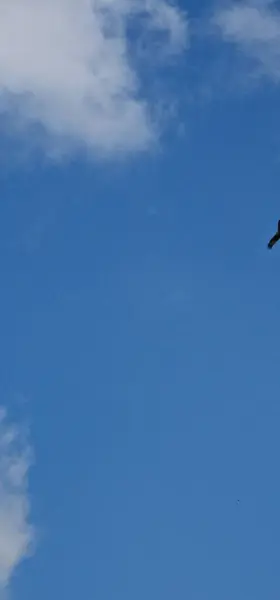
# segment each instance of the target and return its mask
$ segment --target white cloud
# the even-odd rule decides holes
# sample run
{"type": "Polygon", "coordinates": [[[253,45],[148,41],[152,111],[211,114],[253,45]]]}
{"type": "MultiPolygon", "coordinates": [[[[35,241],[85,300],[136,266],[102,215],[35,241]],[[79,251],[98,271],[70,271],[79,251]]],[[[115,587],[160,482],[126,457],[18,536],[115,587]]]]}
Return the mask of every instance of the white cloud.
{"type": "Polygon", "coordinates": [[[19,429],[7,423],[5,410],[0,409],[0,595],[9,583],[15,569],[19,562],[27,556],[34,538],[33,528],[28,524],[29,504],[27,489],[27,476],[31,458],[30,449],[22,437],[19,429]]]}
{"type": "Polygon", "coordinates": [[[278,82],[280,79],[280,13],[274,0],[248,0],[245,2],[238,2],[232,3],[228,6],[217,11],[212,21],[223,39],[234,44],[250,58],[254,60],[258,67],[258,74],[261,76],[267,76],[278,82]]]}
{"type": "Polygon", "coordinates": [[[141,77],[132,58],[135,49],[133,37],[136,30],[139,36],[153,33],[161,44],[163,53],[175,54],[184,50],[188,39],[187,20],[178,7],[166,0],[0,0],[0,107],[3,114],[13,110],[13,120],[20,126],[39,123],[58,145],[63,143],[77,145],[101,153],[111,153],[144,150],[155,141],[157,132],[148,98],[141,88],[141,77]]]}

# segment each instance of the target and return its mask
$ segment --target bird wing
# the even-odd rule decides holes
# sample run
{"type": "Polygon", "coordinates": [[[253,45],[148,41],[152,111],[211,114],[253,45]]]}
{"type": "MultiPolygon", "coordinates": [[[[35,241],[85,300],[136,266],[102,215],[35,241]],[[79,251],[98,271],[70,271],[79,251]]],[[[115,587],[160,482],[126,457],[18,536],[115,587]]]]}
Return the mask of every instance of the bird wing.
{"type": "Polygon", "coordinates": [[[278,232],[270,239],[270,240],[268,244],[268,248],[270,248],[271,249],[280,238],[280,236],[278,232]]]}

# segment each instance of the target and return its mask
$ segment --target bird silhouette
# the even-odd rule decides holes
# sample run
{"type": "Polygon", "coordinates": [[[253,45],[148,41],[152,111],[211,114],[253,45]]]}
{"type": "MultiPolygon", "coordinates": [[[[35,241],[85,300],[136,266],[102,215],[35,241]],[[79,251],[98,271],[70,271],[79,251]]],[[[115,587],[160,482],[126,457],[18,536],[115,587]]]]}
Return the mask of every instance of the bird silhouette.
{"type": "Polygon", "coordinates": [[[270,240],[268,243],[268,248],[271,249],[280,239],[280,219],[278,222],[278,229],[276,233],[274,235],[270,240]]]}

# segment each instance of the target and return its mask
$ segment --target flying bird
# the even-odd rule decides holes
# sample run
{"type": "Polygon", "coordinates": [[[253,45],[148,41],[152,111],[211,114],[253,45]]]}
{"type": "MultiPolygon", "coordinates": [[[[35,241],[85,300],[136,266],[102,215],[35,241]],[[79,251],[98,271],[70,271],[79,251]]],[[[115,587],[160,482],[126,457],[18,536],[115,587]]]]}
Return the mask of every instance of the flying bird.
{"type": "Polygon", "coordinates": [[[271,249],[280,239],[280,219],[278,222],[278,229],[274,236],[272,237],[268,243],[268,248],[271,249]]]}

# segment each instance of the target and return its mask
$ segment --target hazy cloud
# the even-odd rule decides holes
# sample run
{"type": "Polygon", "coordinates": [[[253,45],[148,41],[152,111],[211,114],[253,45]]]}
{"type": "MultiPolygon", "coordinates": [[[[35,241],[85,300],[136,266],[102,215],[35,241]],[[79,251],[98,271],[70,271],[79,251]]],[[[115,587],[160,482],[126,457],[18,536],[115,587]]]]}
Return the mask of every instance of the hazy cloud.
{"type": "Polygon", "coordinates": [[[78,145],[100,153],[108,153],[144,150],[153,143],[157,135],[157,128],[153,118],[149,99],[141,85],[141,76],[132,58],[134,54],[134,40],[140,36],[147,37],[152,36],[164,55],[174,55],[184,50],[188,39],[188,31],[186,18],[176,5],[166,0],[0,0],[0,112],[13,116],[8,125],[18,129],[39,123],[55,142],[55,146],[78,145]]]}
{"type": "Polygon", "coordinates": [[[212,19],[212,23],[223,40],[232,43],[248,57],[252,59],[257,67],[257,73],[261,76],[267,76],[278,82],[280,78],[280,13],[274,0],[247,0],[247,2],[238,2],[232,3],[217,11],[212,19]]]}
{"type": "Polygon", "coordinates": [[[31,452],[19,428],[8,424],[5,410],[0,407],[0,592],[2,593],[9,583],[15,569],[19,562],[28,555],[34,536],[33,530],[28,522],[29,506],[27,487],[27,477],[31,459],[31,452]]]}

